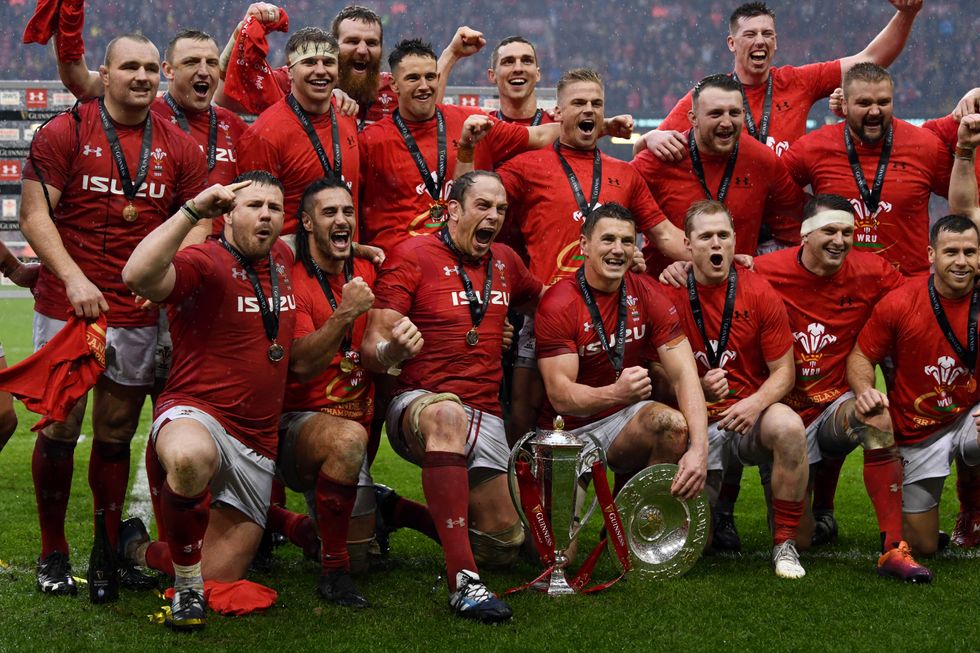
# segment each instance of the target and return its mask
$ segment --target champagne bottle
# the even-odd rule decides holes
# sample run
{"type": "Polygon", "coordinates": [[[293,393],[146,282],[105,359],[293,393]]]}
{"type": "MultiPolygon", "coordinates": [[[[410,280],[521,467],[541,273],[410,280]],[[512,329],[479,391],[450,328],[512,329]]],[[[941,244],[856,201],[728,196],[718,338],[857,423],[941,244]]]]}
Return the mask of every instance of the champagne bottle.
{"type": "Polygon", "coordinates": [[[109,542],[103,510],[95,510],[95,537],[89,564],[87,576],[90,600],[93,603],[105,603],[117,600],[119,592],[119,584],[115,551],[109,542]]]}

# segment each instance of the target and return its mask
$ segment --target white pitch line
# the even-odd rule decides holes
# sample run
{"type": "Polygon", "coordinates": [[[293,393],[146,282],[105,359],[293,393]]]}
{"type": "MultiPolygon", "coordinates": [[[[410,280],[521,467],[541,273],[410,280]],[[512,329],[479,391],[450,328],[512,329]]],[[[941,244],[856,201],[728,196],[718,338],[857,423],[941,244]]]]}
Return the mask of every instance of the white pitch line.
{"type": "Polygon", "coordinates": [[[140,450],[135,481],[130,491],[128,506],[128,517],[138,517],[149,527],[153,517],[150,493],[146,471],[145,456],[148,438],[140,450]]]}

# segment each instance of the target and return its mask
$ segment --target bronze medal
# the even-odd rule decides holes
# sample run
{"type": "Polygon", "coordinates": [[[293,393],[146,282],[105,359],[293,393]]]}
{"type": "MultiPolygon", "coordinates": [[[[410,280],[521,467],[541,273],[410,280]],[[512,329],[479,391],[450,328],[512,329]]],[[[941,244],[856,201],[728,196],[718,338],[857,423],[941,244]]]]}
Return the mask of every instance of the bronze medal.
{"type": "Polygon", "coordinates": [[[442,204],[437,202],[429,206],[429,222],[433,223],[442,222],[445,220],[445,206],[442,204]]]}
{"type": "Polygon", "coordinates": [[[349,374],[353,371],[355,366],[353,362],[350,358],[344,357],[340,362],[340,368],[343,373],[349,374]]]}
{"type": "Polygon", "coordinates": [[[469,330],[466,335],[466,342],[468,346],[474,347],[478,344],[479,340],[479,335],[475,327],[469,330]]]}
{"type": "Polygon", "coordinates": [[[270,346],[268,350],[268,357],[270,361],[275,362],[279,362],[284,358],[285,352],[284,348],[279,343],[273,342],[270,346]]]}
{"type": "Polygon", "coordinates": [[[134,204],[131,201],[123,210],[122,215],[124,219],[128,222],[133,222],[139,217],[139,213],[134,204]]]}

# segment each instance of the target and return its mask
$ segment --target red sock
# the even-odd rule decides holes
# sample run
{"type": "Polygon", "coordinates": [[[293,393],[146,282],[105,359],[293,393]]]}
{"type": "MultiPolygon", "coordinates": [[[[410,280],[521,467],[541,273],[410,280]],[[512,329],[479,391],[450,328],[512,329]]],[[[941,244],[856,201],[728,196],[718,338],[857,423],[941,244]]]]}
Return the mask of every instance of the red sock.
{"type": "Polygon", "coordinates": [[[175,576],[170,551],[166,542],[155,541],[149,544],[145,555],[147,567],[165,574],[171,577],[175,576]]]}
{"type": "Polygon", "coordinates": [[[321,566],[324,573],[338,569],[350,569],[350,563],[347,547],[347,539],[350,518],[356,498],[357,484],[342,483],[320,471],[317,480],[315,488],[317,520],[321,542],[321,566]]]}
{"type": "Polygon", "coordinates": [[[440,539],[427,506],[417,502],[399,496],[392,511],[391,525],[398,528],[407,527],[419,532],[439,543],[440,539]]]}
{"type": "Polygon", "coordinates": [[[846,457],[842,456],[838,458],[823,457],[820,462],[816,464],[813,482],[813,495],[812,508],[814,512],[821,511],[833,511],[835,495],[842,467],[846,457]]]}
{"type": "Polygon", "coordinates": [[[112,443],[97,440],[93,441],[89,465],[89,483],[93,496],[93,506],[95,510],[103,510],[105,515],[106,529],[110,544],[115,547],[117,543],[122,511],[128,486],[130,465],[130,444],[112,443]]]}
{"type": "Polygon", "coordinates": [[[73,470],[73,455],[76,444],[49,439],[39,432],[32,457],[32,471],[42,543],[41,553],[42,559],[56,550],[68,554],[69,549],[65,534],[65,517],[70,493],[73,470]]]}
{"type": "Polygon", "coordinates": [[[385,418],[382,416],[372,420],[369,430],[369,437],[366,449],[366,456],[369,464],[373,463],[378,452],[381,440],[382,430],[385,425],[385,418]]]}
{"type": "Polygon", "coordinates": [[[740,486],[744,467],[738,460],[733,460],[728,463],[728,467],[724,471],[723,481],[719,491],[719,495],[716,506],[719,511],[730,514],[734,512],[734,507],[740,493],[740,486]]]}
{"type": "Polygon", "coordinates": [[[277,478],[274,478],[272,484],[271,500],[270,501],[271,505],[283,507],[286,505],[286,489],[284,483],[277,478]]]}
{"type": "Polygon", "coordinates": [[[145,466],[153,511],[156,524],[157,540],[161,542],[165,540],[165,530],[161,507],[161,492],[166,476],[166,472],[160,462],[152,445],[148,443],[145,452],[145,466]]]}
{"type": "Polygon", "coordinates": [[[777,546],[788,540],[794,539],[804,510],[804,500],[794,501],[783,500],[774,498],[772,503],[773,507],[775,527],[773,538],[773,545],[777,546]]]}
{"type": "Polygon", "coordinates": [[[468,477],[466,456],[457,453],[438,451],[426,451],[422,465],[422,485],[430,513],[444,550],[450,592],[456,591],[456,576],[459,571],[465,569],[478,573],[470,546],[467,520],[468,510],[468,477]]]}
{"type": "Polygon", "coordinates": [[[980,512],[980,474],[976,468],[969,467],[959,460],[957,466],[957,494],[960,504],[961,511],[973,513],[980,512]]]}
{"type": "Polygon", "coordinates": [[[887,550],[896,546],[903,539],[902,528],[902,489],[903,473],[901,461],[897,447],[891,447],[864,451],[864,480],[867,492],[872,502],[878,520],[879,530],[883,535],[883,549],[887,550]]]}
{"type": "Polygon", "coordinates": [[[192,497],[185,497],[174,492],[166,481],[161,492],[161,507],[167,529],[166,538],[173,563],[183,566],[188,566],[200,562],[202,544],[209,520],[210,492],[207,488],[199,495],[192,497]]]}
{"type": "Polygon", "coordinates": [[[292,512],[279,506],[271,505],[268,512],[266,527],[274,532],[282,533],[291,542],[305,551],[309,548],[319,547],[317,531],[312,519],[307,515],[292,512]]]}

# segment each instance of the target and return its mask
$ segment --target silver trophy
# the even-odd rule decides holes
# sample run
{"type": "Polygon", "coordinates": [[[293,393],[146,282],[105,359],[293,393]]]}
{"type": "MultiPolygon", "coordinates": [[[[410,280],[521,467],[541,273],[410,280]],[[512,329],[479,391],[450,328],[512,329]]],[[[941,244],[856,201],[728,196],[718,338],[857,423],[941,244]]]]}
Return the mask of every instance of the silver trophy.
{"type": "Polygon", "coordinates": [[[513,448],[510,456],[508,477],[511,495],[519,516],[530,532],[535,531],[522,507],[517,482],[517,461],[522,458],[528,462],[540,495],[544,514],[552,527],[555,565],[547,584],[547,594],[554,596],[576,593],[566,580],[565,569],[569,561],[567,554],[583,526],[596,508],[597,502],[594,496],[589,508],[583,512],[592,465],[598,460],[605,464],[605,452],[591,433],[583,438],[565,430],[562,417],[556,417],[551,431],[528,432],[513,448]]]}
{"type": "Polygon", "coordinates": [[[634,568],[649,578],[668,578],[682,575],[693,566],[703,552],[707,539],[710,513],[707,500],[703,492],[690,502],[671,496],[670,488],[678,467],[672,464],[657,464],[642,470],[623,487],[614,500],[623,522],[634,568]]]}

